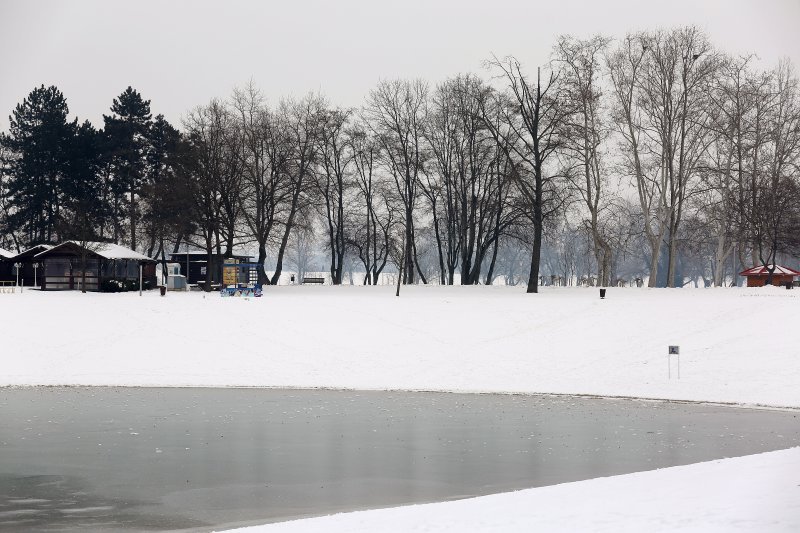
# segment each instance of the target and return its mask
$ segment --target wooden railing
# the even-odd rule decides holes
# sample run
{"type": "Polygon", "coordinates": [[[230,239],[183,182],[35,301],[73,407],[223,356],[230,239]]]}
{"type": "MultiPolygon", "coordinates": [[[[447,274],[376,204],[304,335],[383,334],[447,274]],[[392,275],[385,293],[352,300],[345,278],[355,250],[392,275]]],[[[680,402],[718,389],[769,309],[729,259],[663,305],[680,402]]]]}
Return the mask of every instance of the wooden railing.
{"type": "Polygon", "coordinates": [[[14,293],[16,288],[16,285],[14,281],[0,281],[0,293],[14,293]]]}

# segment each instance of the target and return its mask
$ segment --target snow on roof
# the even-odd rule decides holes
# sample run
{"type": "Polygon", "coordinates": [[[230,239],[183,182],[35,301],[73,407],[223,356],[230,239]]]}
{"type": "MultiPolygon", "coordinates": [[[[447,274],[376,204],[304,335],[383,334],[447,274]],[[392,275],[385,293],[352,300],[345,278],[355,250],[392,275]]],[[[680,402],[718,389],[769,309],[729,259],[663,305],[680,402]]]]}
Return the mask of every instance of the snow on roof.
{"type": "MultiPolygon", "coordinates": [[[[127,259],[152,261],[152,259],[131,249],[113,243],[97,242],[86,242],[85,245],[88,250],[106,259],[127,259]]],[[[71,244],[80,247],[84,245],[77,241],[67,241],[37,255],[38,256],[52,251],[68,244],[71,244]]]]}
{"type": "MultiPolygon", "coordinates": [[[[768,270],[774,266],[772,265],[761,265],[743,271],[738,274],[742,276],[755,275],[767,275],[769,274],[768,270]]],[[[773,274],[782,275],[800,276],[800,271],[778,265],[775,265],[773,274]]]]}
{"type": "Polygon", "coordinates": [[[46,251],[52,248],[52,245],[44,244],[39,244],[24,250],[17,254],[13,253],[8,259],[15,260],[18,258],[21,260],[28,259],[46,251]]]}
{"type": "Polygon", "coordinates": [[[133,250],[122,246],[110,243],[90,243],[97,246],[97,248],[92,248],[97,254],[109,259],[125,259],[148,260],[152,260],[152,258],[148,257],[133,250]]]}
{"type": "Polygon", "coordinates": [[[10,258],[17,254],[15,254],[11,252],[4,249],[0,248],[0,258],[10,258]]]}
{"type": "Polygon", "coordinates": [[[53,248],[53,246],[48,244],[40,244],[33,246],[22,251],[18,254],[15,255],[22,255],[28,253],[28,252],[40,249],[43,250],[48,250],[52,248],[53,248]]]}

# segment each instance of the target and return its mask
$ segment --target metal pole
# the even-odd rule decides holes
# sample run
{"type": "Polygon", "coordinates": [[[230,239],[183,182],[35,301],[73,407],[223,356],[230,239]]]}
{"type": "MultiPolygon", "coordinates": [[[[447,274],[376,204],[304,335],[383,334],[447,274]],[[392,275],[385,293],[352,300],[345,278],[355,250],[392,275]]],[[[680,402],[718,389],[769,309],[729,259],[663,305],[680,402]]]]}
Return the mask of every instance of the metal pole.
{"type": "Polygon", "coordinates": [[[189,248],[188,241],[187,239],[186,246],[186,272],[185,285],[185,289],[188,293],[189,287],[189,248]]]}
{"type": "Polygon", "coordinates": [[[139,265],[139,296],[142,296],[142,271],[143,267],[141,263],[139,265]]]}

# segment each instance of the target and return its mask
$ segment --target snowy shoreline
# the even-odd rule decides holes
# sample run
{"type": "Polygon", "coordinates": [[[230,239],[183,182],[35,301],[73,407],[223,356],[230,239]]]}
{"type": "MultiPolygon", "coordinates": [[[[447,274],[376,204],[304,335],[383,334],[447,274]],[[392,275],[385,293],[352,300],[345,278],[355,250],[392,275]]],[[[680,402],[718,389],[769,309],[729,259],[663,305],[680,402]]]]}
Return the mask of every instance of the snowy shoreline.
{"type": "Polygon", "coordinates": [[[0,389],[51,388],[127,388],[140,389],[144,388],[215,389],[253,389],[298,391],[311,390],[366,392],[409,393],[462,394],[487,395],[503,395],[554,398],[570,398],[608,400],[628,400],[644,402],[686,404],[713,406],[754,410],[777,411],[800,412],[800,406],[788,406],[695,400],[691,400],[613,395],[605,395],[570,393],[550,393],[476,390],[424,389],[347,388],[339,387],[303,387],[283,386],[227,385],[208,386],[202,385],[151,385],[145,384],[131,385],[51,384],[45,385],[27,384],[16,384],[14,385],[0,385],[0,389]]]}
{"type": "Polygon", "coordinates": [[[725,459],[617,476],[599,478],[454,501],[352,512],[237,529],[241,533],[300,533],[322,531],[329,533],[369,532],[374,533],[441,532],[520,533],[540,530],[555,533],[590,531],[597,533],[723,532],[790,533],[800,529],[800,503],[797,473],[800,469],[800,447],[761,454],[725,459]]]}

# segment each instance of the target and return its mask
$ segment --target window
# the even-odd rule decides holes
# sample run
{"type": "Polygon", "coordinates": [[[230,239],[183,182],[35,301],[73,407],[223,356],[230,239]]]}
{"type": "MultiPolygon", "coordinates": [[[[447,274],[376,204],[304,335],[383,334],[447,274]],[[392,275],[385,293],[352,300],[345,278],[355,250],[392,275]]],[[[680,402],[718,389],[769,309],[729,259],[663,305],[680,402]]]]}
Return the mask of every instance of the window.
{"type": "Polygon", "coordinates": [[[63,258],[56,257],[52,258],[44,258],[45,272],[45,276],[55,276],[60,277],[65,276],[69,276],[71,272],[71,264],[69,258],[63,258]]]}

